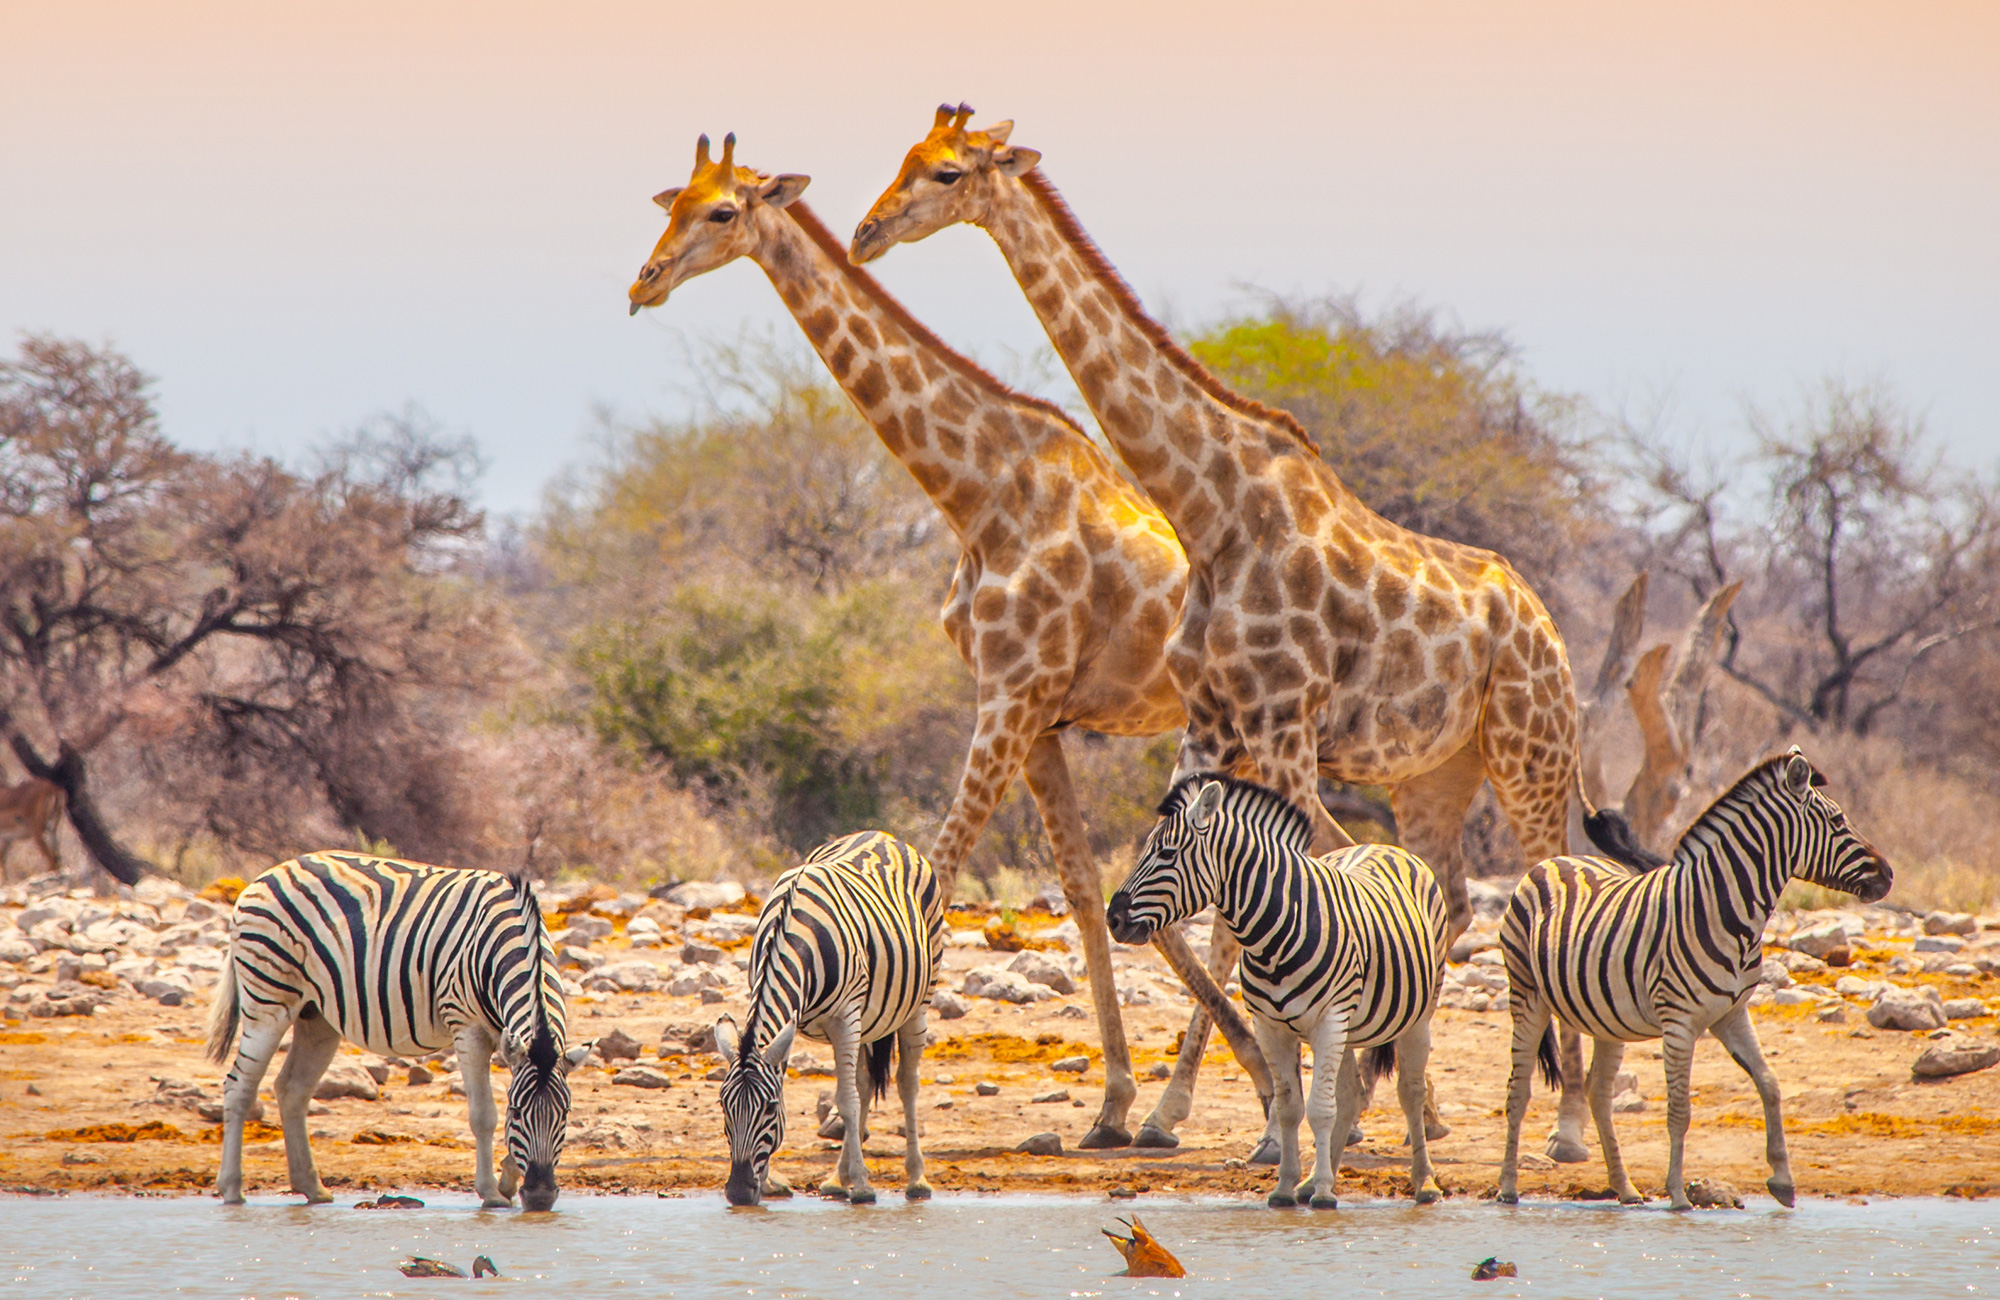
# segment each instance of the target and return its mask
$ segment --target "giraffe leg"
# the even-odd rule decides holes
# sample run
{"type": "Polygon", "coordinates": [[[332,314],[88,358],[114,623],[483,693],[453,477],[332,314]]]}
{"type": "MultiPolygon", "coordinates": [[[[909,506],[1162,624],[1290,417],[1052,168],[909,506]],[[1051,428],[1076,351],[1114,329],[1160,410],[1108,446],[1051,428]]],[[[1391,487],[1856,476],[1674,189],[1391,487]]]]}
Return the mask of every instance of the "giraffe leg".
{"type": "Polygon", "coordinates": [[[307,1126],[307,1109],[320,1080],[341,1044],[341,1034],[310,1006],[293,1024],[291,1044],[274,1088],[283,1128],[291,1190],[304,1196],[308,1204],[322,1204],[333,1200],[319,1180],[311,1150],[307,1126]]]}
{"type": "MultiPolygon", "coordinates": [[[[1430,867],[1444,895],[1447,909],[1447,945],[1470,927],[1472,915],[1466,883],[1463,839],[1465,816],[1485,777],[1484,763],[1476,740],[1470,740],[1440,766],[1400,783],[1391,793],[1391,802],[1402,844],[1430,867]]],[[[1432,1081],[1424,1079],[1424,1129],[1427,1140],[1440,1140],[1452,1132],[1438,1114],[1432,1081]]]]}
{"type": "Polygon", "coordinates": [[[1137,1092],[1114,979],[1101,879],[1090,852],[1059,734],[1048,731],[1036,739],[1029,752],[1024,775],[1041,812],[1059,870],[1063,891],[1081,935],[1089,986],[1104,1055],[1105,1093],[1099,1117],[1077,1146],[1087,1150],[1131,1146],[1132,1138],[1124,1124],[1137,1092]]]}
{"type": "Polygon", "coordinates": [[[1776,1077],[1764,1060],[1754,1027],[1748,1015],[1747,1004],[1735,1007],[1711,1026],[1710,1030],[1752,1080],[1758,1091],[1764,1114],[1767,1161],[1773,1173],[1766,1186],[1778,1202],[1788,1208],[1794,1205],[1795,1193],[1783,1128],[1780,1090],[1776,1077]]]}
{"type": "Polygon", "coordinates": [[[1053,720],[1046,708],[1024,707],[1020,696],[996,694],[990,699],[982,698],[975,720],[974,731],[957,792],[930,855],[944,897],[948,903],[954,895],[956,877],[996,807],[1027,759],[1033,739],[1053,720]],[[1018,716],[1024,712],[1034,716],[1024,719],[1018,716]],[[1017,715],[1010,725],[1009,712],[1017,715]]]}
{"type": "MultiPolygon", "coordinates": [[[[1173,1131],[1189,1115],[1196,1081],[1212,1028],[1212,1022],[1206,1010],[1197,1003],[1185,1033],[1170,1081],[1156,1106],[1143,1123],[1132,1145],[1143,1148],[1174,1148],[1180,1144],[1173,1131]]],[[[1240,956],[1240,946],[1218,917],[1212,928],[1208,971],[1219,986],[1225,982],[1240,956]]]]}
{"type": "Polygon", "coordinates": [[[241,1030],[236,1058],[224,1082],[224,1131],[217,1187],[224,1204],[242,1204],[242,1128],[256,1100],[257,1091],[290,1021],[281,1013],[269,1019],[245,1022],[241,1030]]]}

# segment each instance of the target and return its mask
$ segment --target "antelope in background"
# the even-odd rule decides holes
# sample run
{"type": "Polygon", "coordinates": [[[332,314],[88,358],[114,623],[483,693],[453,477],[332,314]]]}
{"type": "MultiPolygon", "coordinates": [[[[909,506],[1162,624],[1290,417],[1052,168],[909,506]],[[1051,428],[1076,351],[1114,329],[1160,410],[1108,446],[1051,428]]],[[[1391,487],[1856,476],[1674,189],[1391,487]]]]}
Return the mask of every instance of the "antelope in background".
{"type": "Polygon", "coordinates": [[[8,860],[16,841],[31,840],[40,851],[50,872],[59,871],[58,834],[66,806],[66,797],[62,787],[45,779],[30,777],[17,785],[0,787],[0,882],[9,879],[8,860]]]}

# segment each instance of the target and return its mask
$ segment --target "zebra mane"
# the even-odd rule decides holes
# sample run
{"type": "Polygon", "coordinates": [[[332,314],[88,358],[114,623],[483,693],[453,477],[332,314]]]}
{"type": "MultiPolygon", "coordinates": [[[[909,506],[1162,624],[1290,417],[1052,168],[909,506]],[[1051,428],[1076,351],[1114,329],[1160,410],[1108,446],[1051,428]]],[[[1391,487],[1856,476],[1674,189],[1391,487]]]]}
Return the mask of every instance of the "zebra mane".
{"type": "Polygon", "coordinates": [[[560,1054],[547,1016],[546,993],[547,968],[544,939],[545,929],[538,901],[531,882],[525,872],[510,877],[517,903],[522,908],[524,937],[532,955],[534,966],[532,997],[534,1030],[527,1045],[529,1060],[542,1070],[554,1070],[560,1054]]]}
{"type": "Polygon", "coordinates": [[[1192,773],[1175,783],[1157,810],[1160,817],[1178,815],[1193,798],[1198,786],[1210,782],[1220,782],[1232,798],[1229,802],[1237,808],[1252,812],[1268,812],[1277,820],[1280,839],[1309,844],[1313,835],[1310,816],[1271,787],[1221,772],[1210,771],[1192,773]]]}
{"type": "MultiPolygon", "coordinates": [[[[1711,802],[1688,826],[1671,851],[1671,860],[1680,861],[1683,849],[1693,850],[1692,840],[1726,809],[1740,805],[1753,797],[1760,784],[1778,780],[1778,768],[1797,755],[1790,751],[1760,761],[1711,802]]],[[[1818,788],[1825,786],[1825,777],[1814,766],[1810,780],[1811,787],[1818,788]]]]}
{"type": "MultiPolygon", "coordinates": [[[[782,898],[775,901],[778,909],[768,930],[761,923],[752,943],[752,965],[750,975],[753,981],[761,974],[768,980],[772,965],[768,956],[770,946],[776,943],[789,925],[796,900],[796,890],[799,878],[796,871],[785,885],[782,898]],[[760,965],[758,958],[761,949],[766,957],[760,965]]],[[[763,1007],[762,986],[758,985],[750,989],[750,995],[741,1036],[742,1054],[746,1056],[755,1048],[757,1027],[763,1007]]]]}

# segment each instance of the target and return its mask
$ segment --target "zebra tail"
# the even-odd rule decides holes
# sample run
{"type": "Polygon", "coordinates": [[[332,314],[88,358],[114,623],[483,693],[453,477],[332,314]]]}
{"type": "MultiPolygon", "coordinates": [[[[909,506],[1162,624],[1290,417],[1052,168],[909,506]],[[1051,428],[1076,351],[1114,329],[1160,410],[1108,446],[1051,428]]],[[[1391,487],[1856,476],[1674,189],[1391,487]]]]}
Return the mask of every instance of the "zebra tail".
{"type": "Polygon", "coordinates": [[[207,1057],[218,1064],[227,1064],[231,1059],[240,1021],[240,1011],[233,951],[225,964],[210,1012],[208,1030],[207,1057]]]}
{"type": "Polygon", "coordinates": [[[1376,1080],[1395,1072],[1397,1061],[1396,1047],[1393,1041],[1366,1049],[1362,1064],[1363,1085],[1372,1087],[1376,1080]]]}
{"type": "Polygon", "coordinates": [[[862,1105],[865,1110],[888,1091],[892,1066],[892,1057],[896,1047],[897,1035],[889,1034],[866,1046],[866,1079],[862,1091],[862,1105]]]}
{"type": "Polygon", "coordinates": [[[1562,1087],[1563,1080],[1557,1049],[1557,1037],[1553,1019],[1545,1029],[1537,1053],[1538,1059],[1546,1086],[1553,1089],[1562,1087]]]}

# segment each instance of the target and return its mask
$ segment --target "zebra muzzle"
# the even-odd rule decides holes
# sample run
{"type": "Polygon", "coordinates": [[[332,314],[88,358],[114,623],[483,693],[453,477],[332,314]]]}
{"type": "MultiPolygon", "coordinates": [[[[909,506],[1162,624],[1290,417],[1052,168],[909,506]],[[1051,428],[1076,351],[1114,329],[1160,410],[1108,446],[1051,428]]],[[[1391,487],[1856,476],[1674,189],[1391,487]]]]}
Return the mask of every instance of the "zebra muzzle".
{"type": "Polygon", "coordinates": [[[1107,927],[1113,938],[1122,943],[1134,945],[1143,944],[1149,941],[1154,929],[1151,924],[1132,917],[1130,899],[1121,892],[1114,895],[1107,907],[1106,914],[1107,927]]]}
{"type": "Polygon", "coordinates": [[[732,1206],[756,1206],[761,1204],[761,1179],[749,1161],[732,1162],[729,1178],[725,1186],[725,1197],[732,1206]]]}

